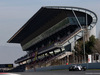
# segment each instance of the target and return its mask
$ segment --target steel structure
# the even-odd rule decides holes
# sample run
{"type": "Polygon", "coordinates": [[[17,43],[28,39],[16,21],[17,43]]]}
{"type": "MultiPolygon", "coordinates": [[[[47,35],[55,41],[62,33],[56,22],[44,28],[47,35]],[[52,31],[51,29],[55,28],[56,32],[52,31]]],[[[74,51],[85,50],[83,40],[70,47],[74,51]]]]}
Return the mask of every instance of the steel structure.
{"type": "MultiPolygon", "coordinates": [[[[46,53],[50,53],[48,52],[52,51],[54,55],[56,55],[56,56],[54,57],[48,61],[46,60],[46,62],[48,62],[51,60],[57,59],[61,59],[70,54],[72,54],[67,52],[69,51],[63,51],[63,48],[67,48],[65,47],[70,44],[72,45],[70,46],[75,46],[71,44],[84,36],[85,34],[83,33],[85,29],[83,27],[91,31],[91,30],[96,24],[98,19],[96,14],[93,12],[87,9],[83,8],[75,7],[57,6],[44,6],[33,16],[29,20],[26,24],[19,29],[8,41],[8,43],[20,43],[23,49],[23,50],[28,52],[28,54],[34,52],[38,51],[37,56],[37,60],[38,62],[38,58],[42,55],[44,55],[44,58],[46,58],[46,53]],[[53,35],[60,35],[60,32],[63,33],[63,29],[67,34],[67,36],[63,38],[61,38],[60,41],[58,41],[54,42],[49,44],[49,46],[46,45],[47,47],[39,49],[41,48],[39,48],[41,44],[43,44],[42,47],[44,47],[45,42],[51,42],[47,40],[50,40],[56,36],[53,35]],[[57,55],[55,53],[55,49],[56,50],[59,49],[60,51],[59,55],[58,53],[57,55]]],[[[26,55],[25,58],[21,59],[21,58],[15,61],[15,63],[19,63],[31,59],[31,61],[33,61],[33,57],[29,55],[26,55]]],[[[85,45],[84,47],[84,59],[85,57],[85,45]]],[[[59,40],[59,38],[60,37],[56,37],[58,40],[59,40]]],[[[83,39],[85,39],[84,37],[83,39]]]]}

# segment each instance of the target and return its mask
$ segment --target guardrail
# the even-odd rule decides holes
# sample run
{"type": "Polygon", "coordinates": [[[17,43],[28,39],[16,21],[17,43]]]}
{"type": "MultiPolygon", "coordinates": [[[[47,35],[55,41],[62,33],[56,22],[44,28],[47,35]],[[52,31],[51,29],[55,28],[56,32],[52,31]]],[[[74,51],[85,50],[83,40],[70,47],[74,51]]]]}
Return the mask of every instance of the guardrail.
{"type": "MultiPolygon", "coordinates": [[[[73,65],[73,64],[70,64],[70,65],[49,66],[49,67],[42,67],[42,68],[37,68],[36,71],[64,70],[64,69],[68,69],[70,66],[73,65]]],[[[77,64],[78,65],[86,66],[87,67],[87,69],[100,69],[100,63],[83,63],[83,64],[77,64]]],[[[34,71],[34,69],[27,70],[28,72],[33,72],[34,71]]],[[[74,64],[75,65],[75,64],[74,64]]]]}

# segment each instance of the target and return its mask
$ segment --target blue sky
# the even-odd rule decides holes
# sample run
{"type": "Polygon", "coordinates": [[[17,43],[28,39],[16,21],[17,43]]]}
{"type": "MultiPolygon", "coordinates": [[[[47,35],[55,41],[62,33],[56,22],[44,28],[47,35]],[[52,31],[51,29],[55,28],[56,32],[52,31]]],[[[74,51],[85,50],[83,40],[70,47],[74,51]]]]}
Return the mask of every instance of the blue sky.
{"type": "MultiPolygon", "coordinates": [[[[85,8],[89,9],[93,11],[97,14],[99,20],[100,16],[100,0],[0,0],[0,64],[7,63],[13,63],[15,59],[20,57],[25,54],[27,53],[25,52],[23,52],[20,46],[21,45],[15,44],[10,44],[6,43],[9,38],[16,32],[17,32],[17,30],[23,26],[29,19],[30,18],[43,6],[72,6],[85,8]]],[[[97,37],[100,30],[100,26],[99,26],[100,24],[98,19],[97,28],[97,37]]]]}

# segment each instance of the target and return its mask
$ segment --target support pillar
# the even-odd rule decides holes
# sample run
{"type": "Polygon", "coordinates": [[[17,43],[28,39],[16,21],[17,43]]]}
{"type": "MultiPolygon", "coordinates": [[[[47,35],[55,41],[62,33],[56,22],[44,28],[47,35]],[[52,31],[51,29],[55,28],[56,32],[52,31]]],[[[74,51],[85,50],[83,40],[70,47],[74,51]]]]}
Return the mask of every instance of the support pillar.
{"type": "Polygon", "coordinates": [[[61,53],[62,51],[62,49],[60,48],[61,53]]]}
{"type": "Polygon", "coordinates": [[[100,61],[100,53],[99,55],[99,63],[100,61]]]}

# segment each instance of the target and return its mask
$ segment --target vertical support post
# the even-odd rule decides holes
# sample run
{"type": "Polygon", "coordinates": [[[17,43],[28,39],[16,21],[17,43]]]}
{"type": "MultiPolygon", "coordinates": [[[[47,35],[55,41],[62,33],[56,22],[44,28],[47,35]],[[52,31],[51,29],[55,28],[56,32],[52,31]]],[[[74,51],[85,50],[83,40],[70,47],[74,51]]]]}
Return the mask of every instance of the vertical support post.
{"type": "Polygon", "coordinates": [[[69,55],[67,55],[67,62],[69,65],[69,55]]]}
{"type": "Polygon", "coordinates": [[[88,27],[88,23],[87,14],[86,12],[86,29],[88,27]]]}
{"type": "Polygon", "coordinates": [[[67,55],[65,58],[65,65],[67,62],[67,55]]]}
{"type": "Polygon", "coordinates": [[[62,51],[62,49],[60,48],[61,53],[62,51]]]}
{"type": "Polygon", "coordinates": [[[54,49],[53,51],[53,55],[55,55],[54,49]]]}
{"type": "Polygon", "coordinates": [[[83,45],[84,57],[84,64],[86,62],[85,51],[85,36],[84,32],[85,30],[83,26],[83,45]]]}
{"type": "MultiPolygon", "coordinates": [[[[74,64],[76,61],[75,62],[76,59],[76,50],[74,48],[74,64]]],[[[76,44],[77,39],[75,35],[74,39],[75,43],[74,41],[74,45],[76,45],[76,44]]],[[[74,47],[75,47],[76,46],[74,46],[74,47]]]]}
{"type": "MultiPolygon", "coordinates": [[[[86,41],[89,40],[89,36],[90,36],[90,34],[88,34],[88,19],[87,19],[88,18],[87,13],[86,13],[86,39],[85,39],[86,41]]],[[[86,12],[86,11],[85,11],[86,12]]]]}

